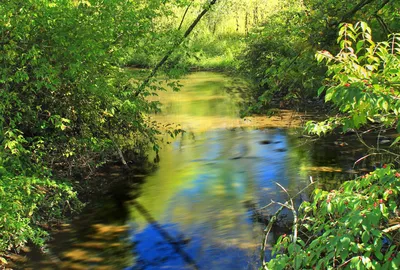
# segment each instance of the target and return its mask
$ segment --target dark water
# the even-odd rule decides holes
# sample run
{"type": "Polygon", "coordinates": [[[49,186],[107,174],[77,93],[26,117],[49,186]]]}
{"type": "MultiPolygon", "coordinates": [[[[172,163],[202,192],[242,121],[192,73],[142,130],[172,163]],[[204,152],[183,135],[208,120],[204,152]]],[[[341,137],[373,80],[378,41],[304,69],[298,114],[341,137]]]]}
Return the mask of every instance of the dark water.
{"type": "MultiPolygon", "coordinates": [[[[311,177],[321,187],[329,189],[335,187],[341,181],[351,178],[376,165],[373,159],[365,159],[353,168],[353,163],[366,154],[366,150],[354,136],[313,141],[301,136],[301,130],[295,128],[306,116],[286,111],[270,119],[260,118],[238,119],[237,98],[225,94],[225,87],[233,84],[230,79],[219,74],[200,72],[191,75],[183,81],[184,87],[180,93],[163,93],[159,98],[164,104],[164,114],[155,116],[157,121],[179,124],[188,132],[174,140],[170,139],[161,152],[159,167],[154,173],[132,180],[132,176],[111,173],[106,177],[125,178],[136,185],[122,185],[121,197],[130,192],[137,200],[115,203],[115,197],[100,197],[96,209],[89,209],[70,225],[66,225],[48,246],[44,255],[37,252],[28,253],[22,268],[27,269],[223,269],[257,269],[260,265],[260,250],[265,223],[278,207],[259,210],[273,200],[284,202],[288,196],[274,182],[280,183],[293,195],[309,183],[311,177]]],[[[270,242],[283,232],[279,227],[274,229],[270,242]]],[[[289,214],[282,221],[290,220],[289,214]]]]}

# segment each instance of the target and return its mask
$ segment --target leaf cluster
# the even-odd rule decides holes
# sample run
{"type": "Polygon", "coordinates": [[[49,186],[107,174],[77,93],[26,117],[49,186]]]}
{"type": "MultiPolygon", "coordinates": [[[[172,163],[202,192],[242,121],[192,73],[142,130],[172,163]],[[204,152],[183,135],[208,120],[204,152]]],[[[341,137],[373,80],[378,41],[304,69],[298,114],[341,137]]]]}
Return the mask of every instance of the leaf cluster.
{"type": "Polygon", "coordinates": [[[314,191],[312,202],[303,202],[299,210],[299,238],[293,243],[291,235],[280,236],[274,249],[275,257],[266,265],[266,269],[397,269],[400,264],[400,240],[399,225],[400,217],[399,213],[400,173],[385,165],[384,168],[378,169],[371,173],[354,180],[345,182],[336,190],[329,192],[318,189],[314,191]]]}
{"type": "Polygon", "coordinates": [[[30,176],[17,176],[7,171],[5,167],[0,166],[0,194],[1,198],[0,207],[0,261],[6,264],[5,251],[17,251],[28,242],[39,245],[43,245],[48,236],[46,229],[52,224],[57,223],[68,214],[75,211],[79,211],[82,205],[77,199],[76,194],[68,184],[54,181],[46,177],[30,176]]]}
{"type": "Polygon", "coordinates": [[[357,129],[366,124],[371,123],[385,127],[397,127],[400,131],[400,123],[398,119],[400,111],[400,34],[390,34],[388,41],[376,43],[373,41],[371,28],[363,21],[354,25],[350,24],[343,24],[339,32],[338,42],[340,47],[340,52],[335,56],[327,51],[319,51],[316,56],[319,62],[326,61],[328,69],[327,74],[328,78],[318,92],[320,94],[325,91],[325,101],[333,103],[343,115],[329,120],[323,124],[308,123],[308,131],[320,135],[341,125],[344,132],[350,129],[357,129]]]}

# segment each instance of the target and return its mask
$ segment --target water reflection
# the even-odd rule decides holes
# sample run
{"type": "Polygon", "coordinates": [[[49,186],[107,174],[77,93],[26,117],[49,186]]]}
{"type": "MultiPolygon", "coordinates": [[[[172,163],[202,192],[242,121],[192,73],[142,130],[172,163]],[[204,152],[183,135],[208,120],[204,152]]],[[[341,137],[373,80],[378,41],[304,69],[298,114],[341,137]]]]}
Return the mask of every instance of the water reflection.
{"type": "MultiPolygon", "coordinates": [[[[142,252],[138,255],[156,254],[155,250],[159,250],[159,248],[163,243],[167,243],[171,246],[173,250],[172,254],[178,254],[182,260],[193,269],[200,269],[193,258],[187,253],[181,245],[191,240],[185,239],[181,240],[173,236],[168,232],[168,228],[166,229],[161,226],[151,215],[146,208],[142,206],[138,201],[134,201],[130,203],[146,220],[150,226],[149,229],[151,229],[144,234],[147,235],[152,235],[151,239],[156,239],[162,237],[161,241],[157,240],[157,246],[154,250],[149,244],[148,246],[149,241],[141,242],[137,242],[136,245],[137,246],[136,250],[145,250],[150,249],[151,252],[142,252]]],[[[141,265],[145,266],[154,265],[154,262],[161,263],[165,261],[170,261],[171,257],[175,257],[166,255],[168,259],[162,259],[158,258],[152,259],[144,258],[140,255],[136,264],[133,268],[136,269],[141,268],[141,265]]],[[[167,250],[164,248],[160,252],[165,256],[167,250]]]]}
{"type": "MultiPolygon", "coordinates": [[[[177,142],[162,150],[159,170],[147,178],[141,189],[141,195],[138,200],[157,221],[178,238],[190,239],[185,246],[186,251],[198,262],[202,269],[227,269],[236,266],[232,269],[254,269],[258,267],[259,254],[262,232],[268,217],[275,209],[270,209],[257,213],[259,218],[255,218],[256,209],[269,203],[271,199],[285,202],[286,196],[274,182],[278,182],[296,194],[305,184],[305,180],[298,172],[302,161],[290,156],[290,146],[287,139],[288,133],[282,129],[251,130],[238,128],[233,130],[217,129],[198,134],[195,141],[186,139],[182,142],[177,142]]],[[[138,254],[152,254],[154,261],[157,256],[164,257],[164,252],[158,253],[159,239],[155,236],[151,225],[137,213],[136,209],[132,208],[132,221],[136,228],[133,232],[138,254]],[[146,243],[146,249],[141,249],[140,243],[146,243]]],[[[164,262],[163,266],[175,269],[184,269],[186,263],[173,260],[164,262]]],[[[159,269],[151,266],[144,269],[159,269]]]]}
{"type": "MultiPolygon", "coordinates": [[[[137,200],[158,223],[166,231],[178,242],[184,239],[182,247],[201,269],[257,269],[259,265],[259,254],[262,232],[269,215],[273,213],[273,208],[257,212],[258,208],[269,203],[271,199],[279,201],[287,200],[285,195],[274,182],[279,182],[294,193],[298,192],[305,184],[303,177],[297,172],[301,161],[290,157],[288,134],[285,129],[277,128],[254,130],[244,121],[237,118],[238,111],[234,99],[230,99],[223,91],[228,79],[219,74],[197,73],[194,81],[190,77],[184,82],[185,88],[183,92],[159,96],[166,108],[164,116],[158,116],[157,120],[179,122],[184,129],[193,131],[194,136],[186,134],[161,151],[159,169],[152,175],[148,176],[140,191],[140,196],[137,200]],[[199,81],[202,77],[208,80],[199,81]]],[[[131,269],[184,269],[192,267],[176,252],[174,256],[174,247],[168,244],[154,225],[145,218],[136,207],[131,207],[132,238],[135,244],[135,253],[138,257],[138,264],[131,269]]],[[[290,124],[280,122],[281,127],[290,124]]]]}
{"type": "MultiPolygon", "coordinates": [[[[128,226],[124,225],[116,225],[95,223],[88,227],[85,233],[79,232],[75,226],[64,226],[56,235],[56,239],[50,243],[48,250],[44,253],[36,249],[28,253],[27,259],[22,255],[16,258],[10,266],[10,269],[54,270],[55,269],[82,270],[92,269],[101,270],[122,269],[127,266],[134,264],[134,258],[131,253],[132,246],[128,239],[128,226]]],[[[81,227],[84,224],[80,223],[81,227]]]]}

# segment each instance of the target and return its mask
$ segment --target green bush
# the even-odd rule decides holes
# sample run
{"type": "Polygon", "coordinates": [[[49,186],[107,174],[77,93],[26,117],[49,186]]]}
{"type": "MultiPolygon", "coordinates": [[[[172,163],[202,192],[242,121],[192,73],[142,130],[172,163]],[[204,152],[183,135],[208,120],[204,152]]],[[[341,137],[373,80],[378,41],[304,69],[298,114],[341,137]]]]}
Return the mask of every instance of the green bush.
{"type": "Polygon", "coordinates": [[[299,210],[299,238],[293,243],[293,236],[280,236],[274,249],[275,258],[266,264],[266,269],[376,269],[398,269],[400,262],[400,236],[399,227],[400,217],[399,213],[400,199],[400,173],[385,164],[384,168],[378,169],[371,173],[351,181],[345,182],[336,190],[329,192],[318,189],[314,191],[313,202],[303,202],[299,210]]]}
{"type": "Polygon", "coordinates": [[[54,223],[60,221],[69,213],[73,211],[78,211],[81,205],[71,187],[64,183],[58,183],[48,178],[19,176],[14,176],[6,171],[4,167],[0,167],[0,197],[2,198],[0,204],[0,261],[6,262],[3,256],[5,251],[17,251],[29,241],[38,245],[42,245],[48,234],[46,230],[54,223]]]}
{"type": "Polygon", "coordinates": [[[398,11],[400,1],[372,1],[320,0],[312,0],[300,1],[286,0],[280,2],[276,9],[266,16],[259,28],[250,33],[247,42],[247,46],[242,56],[241,67],[243,73],[255,83],[255,88],[251,94],[253,99],[249,107],[254,112],[259,112],[273,101],[272,105],[276,105],[277,101],[283,105],[294,103],[306,104],[320,86],[327,68],[318,65],[314,60],[314,51],[323,49],[330,50],[334,55],[339,50],[336,46],[336,36],[340,23],[365,20],[370,24],[375,33],[375,40],[380,41],[385,40],[388,34],[398,32],[400,28],[398,11]]]}
{"type": "MultiPolygon", "coordinates": [[[[93,167],[107,159],[106,155],[115,151],[108,151],[117,145],[124,150],[127,141],[137,141],[155,143],[156,127],[148,120],[148,114],[158,110],[158,104],[147,100],[145,96],[152,95],[155,88],[146,88],[140,96],[135,93],[138,81],[132,80],[131,74],[120,68],[130,57],[131,50],[140,46],[138,40],[147,41],[147,33],[152,27],[152,21],[164,6],[156,5],[155,1],[138,1],[142,4],[126,1],[81,1],[63,0],[55,3],[39,0],[29,1],[9,1],[0,6],[1,44],[0,97],[2,101],[0,108],[0,142],[4,147],[4,140],[7,132],[18,133],[26,141],[19,146],[29,149],[40,140],[46,147],[41,147],[42,157],[47,163],[65,164],[73,168],[89,165],[93,167]],[[93,159],[86,161],[81,159],[89,154],[93,159]]],[[[125,150],[135,150],[135,146],[125,150]]]]}
{"type": "Polygon", "coordinates": [[[134,80],[129,72],[121,68],[141,46],[146,46],[155,18],[164,14],[170,8],[161,1],[77,0],[48,1],[44,0],[2,1],[0,8],[0,196],[0,254],[10,250],[17,250],[29,240],[41,245],[46,235],[43,225],[63,218],[68,211],[79,208],[75,193],[66,181],[53,181],[63,174],[80,176],[109,160],[115,159],[117,149],[126,152],[143,153],[141,149],[157,144],[157,126],[149,118],[149,114],[158,110],[158,103],[149,101],[146,97],[154,94],[156,87],[152,85],[140,93],[136,93],[139,80],[134,80]]]}
{"type": "Polygon", "coordinates": [[[326,85],[320,88],[319,94],[326,90],[325,101],[333,103],[341,113],[341,115],[323,123],[308,122],[307,131],[318,134],[325,133],[339,126],[343,126],[343,131],[353,128],[358,128],[367,124],[373,124],[385,127],[397,127],[400,132],[400,122],[398,118],[400,111],[400,39],[400,34],[391,34],[386,42],[375,43],[372,38],[372,32],[366,23],[362,22],[355,25],[349,24],[343,24],[339,32],[338,41],[341,51],[335,56],[327,51],[317,52],[318,61],[326,60],[328,68],[327,76],[331,76],[325,81],[326,85]]]}

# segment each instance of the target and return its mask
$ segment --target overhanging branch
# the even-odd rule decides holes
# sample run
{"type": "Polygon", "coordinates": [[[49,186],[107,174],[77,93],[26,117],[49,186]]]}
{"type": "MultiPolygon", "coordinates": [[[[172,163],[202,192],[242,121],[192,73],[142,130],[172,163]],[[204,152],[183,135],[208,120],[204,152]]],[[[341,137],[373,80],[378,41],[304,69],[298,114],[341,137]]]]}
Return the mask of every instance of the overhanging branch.
{"type": "Polygon", "coordinates": [[[362,1],[358,3],[355,7],[343,16],[340,22],[340,23],[345,22],[351,18],[360,10],[365,6],[375,1],[376,0],[362,0],[362,1]]]}
{"type": "Polygon", "coordinates": [[[143,82],[139,87],[136,93],[135,94],[136,97],[143,91],[148,84],[150,80],[154,77],[159,69],[168,59],[172,54],[183,42],[190,34],[203,17],[217,1],[218,0],[211,0],[204,9],[197,17],[189,27],[184,34],[165,55],[158,63],[153,69],[151,73],[143,82]]]}
{"type": "Polygon", "coordinates": [[[182,18],[179,26],[178,29],[179,31],[182,27],[183,23],[190,8],[193,3],[193,1],[190,3],[189,4],[185,10],[185,11],[182,18]]]}

